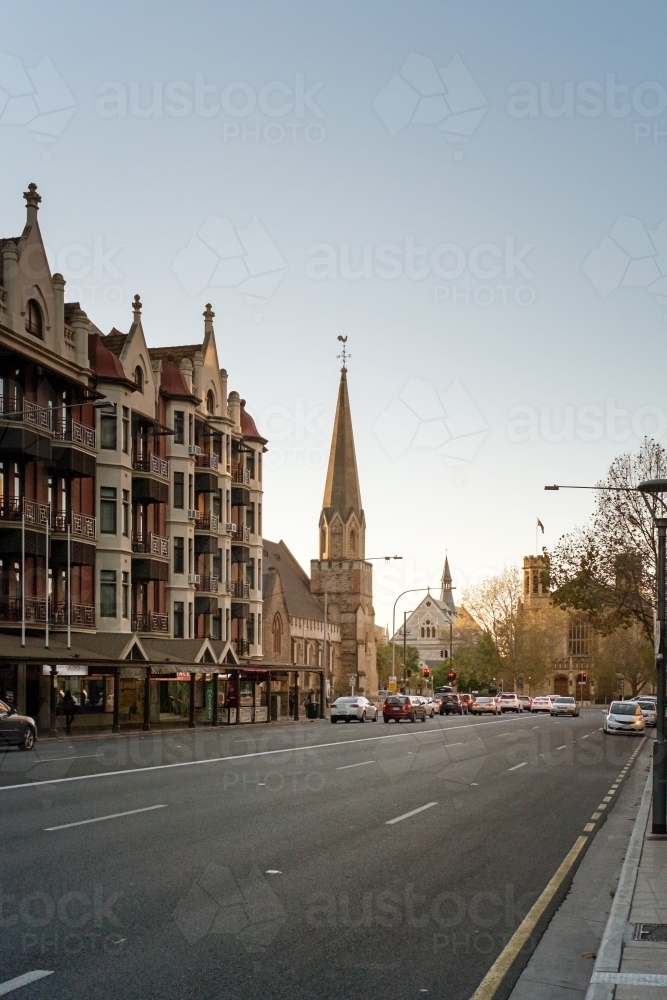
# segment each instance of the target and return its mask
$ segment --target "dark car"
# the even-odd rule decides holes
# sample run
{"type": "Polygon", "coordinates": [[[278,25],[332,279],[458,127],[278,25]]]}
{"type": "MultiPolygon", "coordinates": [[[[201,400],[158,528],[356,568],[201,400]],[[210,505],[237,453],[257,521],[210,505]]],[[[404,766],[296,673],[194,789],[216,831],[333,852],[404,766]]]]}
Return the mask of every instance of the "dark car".
{"type": "Polygon", "coordinates": [[[37,735],[37,728],[33,719],[19,714],[12,708],[4,702],[0,701],[0,745],[16,745],[22,750],[30,750],[34,747],[37,735]]]}
{"type": "Polygon", "coordinates": [[[387,723],[392,719],[397,722],[406,720],[414,723],[420,718],[422,722],[426,722],[426,706],[421,698],[407,695],[390,695],[386,699],[383,705],[383,714],[384,722],[387,723]]]}
{"type": "Polygon", "coordinates": [[[439,713],[447,715],[454,713],[462,715],[468,713],[468,707],[457,693],[444,694],[440,701],[439,713]]]}

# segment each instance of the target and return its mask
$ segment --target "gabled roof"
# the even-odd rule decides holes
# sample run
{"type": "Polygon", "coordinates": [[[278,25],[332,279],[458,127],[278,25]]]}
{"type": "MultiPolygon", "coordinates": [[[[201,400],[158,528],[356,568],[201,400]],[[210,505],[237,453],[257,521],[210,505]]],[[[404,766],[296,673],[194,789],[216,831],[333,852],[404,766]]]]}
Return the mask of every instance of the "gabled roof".
{"type": "Polygon", "coordinates": [[[191,345],[171,346],[159,348],[150,348],[150,355],[155,358],[168,359],[176,363],[185,358],[192,359],[195,354],[202,352],[202,344],[191,345]]]}
{"type": "Polygon", "coordinates": [[[118,357],[108,349],[106,341],[110,338],[103,337],[95,333],[90,333],[88,339],[88,355],[92,371],[101,379],[106,380],[123,382],[129,387],[133,387],[134,383],[128,379],[118,357]]]}
{"type": "Polygon", "coordinates": [[[342,368],[325,488],[323,503],[323,511],[337,509],[345,521],[352,509],[361,522],[362,516],[362,508],[352,427],[352,423],[345,368],[342,368]]]}
{"type": "Polygon", "coordinates": [[[288,613],[293,617],[297,617],[324,622],[324,614],[322,608],[310,591],[310,579],[283,541],[276,543],[263,539],[264,557],[264,569],[279,575],[288,613]]]}
{"type": "MultiPolygon", "coordinates": [[[[447,621],[454,621],[455,613],[447,604],[435,598],[433,594],[429,592],[420,602],[413,612],[408,616],[406,624],[409,630],[411,624],[417,624],[427,615],[431,613],[435,616],[435,611],[439,612],[446,617],[447,621]],[[428,602],[431,607],[426,607],[428,602]]],[[[400,625],[391,641],[402,641],[402,625],[400,625]]]]}
{"type": "Polygon", "coordinates": [[[122,333],[115,328],[112,328],[111,332],[104,338],[104,344],[106,348],[118,357],[120,357],[128,335],[122,333]]]}

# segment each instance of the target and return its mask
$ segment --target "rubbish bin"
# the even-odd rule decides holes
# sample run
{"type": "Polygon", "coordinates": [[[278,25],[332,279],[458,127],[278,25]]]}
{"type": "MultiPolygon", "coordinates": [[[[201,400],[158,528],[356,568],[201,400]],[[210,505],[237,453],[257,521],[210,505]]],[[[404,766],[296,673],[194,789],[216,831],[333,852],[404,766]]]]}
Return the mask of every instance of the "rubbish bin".
{"type": "Polygon", "coordinates": [[[316,703],[312,702],[307,702],[305,708],[306,706],[306,715],[307,719],[318,719],[318,707],[316,703]]]}

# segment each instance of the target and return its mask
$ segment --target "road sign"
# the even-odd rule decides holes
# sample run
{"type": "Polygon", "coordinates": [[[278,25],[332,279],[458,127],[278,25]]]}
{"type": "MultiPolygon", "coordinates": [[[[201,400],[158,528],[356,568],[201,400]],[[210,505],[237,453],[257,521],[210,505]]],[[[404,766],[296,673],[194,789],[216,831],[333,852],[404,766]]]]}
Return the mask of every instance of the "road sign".
{"type": "Polygon", "coordinates": [[[388,679],[388,692],[397,692],[397,677],[391,675],[388,679]]]}

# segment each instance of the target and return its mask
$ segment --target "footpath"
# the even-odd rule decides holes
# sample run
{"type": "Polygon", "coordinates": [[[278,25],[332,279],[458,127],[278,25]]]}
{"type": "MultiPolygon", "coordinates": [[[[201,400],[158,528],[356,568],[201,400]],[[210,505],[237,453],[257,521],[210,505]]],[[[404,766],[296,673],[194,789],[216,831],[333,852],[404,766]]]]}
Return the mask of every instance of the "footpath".
{"type": "Polygon", "coordinates": [[[558,909],[510,995],[510,1000],[667,1000],[667,839],[651,835],[652,741],[647,739],[631,770],[605,823],[601,826],[577,870],[565,900],[558,909]]]}

